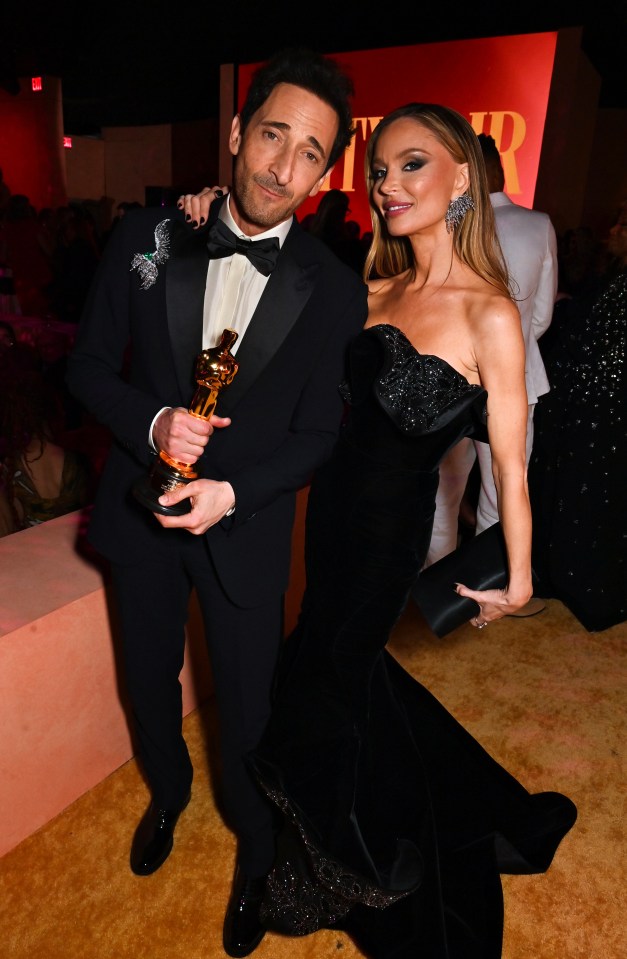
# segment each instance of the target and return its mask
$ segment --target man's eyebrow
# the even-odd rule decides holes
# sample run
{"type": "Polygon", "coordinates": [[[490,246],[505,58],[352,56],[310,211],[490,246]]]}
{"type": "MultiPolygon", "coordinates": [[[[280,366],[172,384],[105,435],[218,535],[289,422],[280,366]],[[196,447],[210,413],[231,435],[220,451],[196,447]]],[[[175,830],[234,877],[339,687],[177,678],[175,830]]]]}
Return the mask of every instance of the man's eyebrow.
{"type": "Polygon", "coordinates": [[[326,159],[326,152],[324,148],[315,137],[311,136],[307,138],[312,145],[312,146],[319,151],[323,159],[326,159]]]}
{"type": "MultiPolygon", "coordinates": [[[[285,131],[291,130],[291,125],[283,121],[265,120],[262,124],[269,126],[285,131]]],[[[326,159],[326,152],[324,148],[317,138],[311,135],[306,138],[311,145],[318,151],[319,151],[323,159],[326,159]]]]}

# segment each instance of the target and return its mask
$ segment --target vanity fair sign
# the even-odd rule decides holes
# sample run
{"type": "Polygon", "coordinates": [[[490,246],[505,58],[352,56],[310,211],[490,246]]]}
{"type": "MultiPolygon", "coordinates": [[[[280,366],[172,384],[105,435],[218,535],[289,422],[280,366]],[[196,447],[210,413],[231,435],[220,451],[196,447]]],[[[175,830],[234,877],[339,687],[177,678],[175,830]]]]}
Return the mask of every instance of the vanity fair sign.
{"type": "MultiPolygon", "coordinates": [[[[355,88],[354,106],[356,134],[342,161],[337,164],[324,187],[343,189],[350,197],[351,212],[348,217],[359,221],[363,231],[370,229],[370,216],[364,185],[364,146],[381,117],[396,107],[411,101],[434,102],[454,108],[468,119],[476,133],[490,133],[494,138],[502,157],[506,180],[505,191],[515,202],[530,208],[533,204],[558,33],[542,33],[437,43],[332,54],[351,74],[355,88]]],[[[238,67],[238,107],[242,103],[256,63],[238,67]]],[[[319,195],[301,205],[299,218],[317,209],[319,195]]]]}

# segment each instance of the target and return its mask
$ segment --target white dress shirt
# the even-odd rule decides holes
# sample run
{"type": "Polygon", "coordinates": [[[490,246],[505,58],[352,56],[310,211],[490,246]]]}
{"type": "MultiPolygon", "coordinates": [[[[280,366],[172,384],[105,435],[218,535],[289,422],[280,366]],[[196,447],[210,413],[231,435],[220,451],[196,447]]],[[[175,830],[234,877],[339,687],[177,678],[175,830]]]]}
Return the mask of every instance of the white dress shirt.
{"type": "MultiPolygon", "coordinates": [[[[236,353],[267,283],[269,278],[258,271],[245,255],[234,253],[228,256],[210,260],[207,275],[204,304],[202,349],[211,348],[217,344],[224,329],[228,328],[236,330],[240,336],[230,351],[236,353]]],[[[238,237],[255,241],[266,238],[277,237],[281,247],[292,224],[292,218],[252,238],[245,236],[236,224],[230,212],[230,196],[228,196],[220,211],[220,218],[231,231],[238,237]]]]}

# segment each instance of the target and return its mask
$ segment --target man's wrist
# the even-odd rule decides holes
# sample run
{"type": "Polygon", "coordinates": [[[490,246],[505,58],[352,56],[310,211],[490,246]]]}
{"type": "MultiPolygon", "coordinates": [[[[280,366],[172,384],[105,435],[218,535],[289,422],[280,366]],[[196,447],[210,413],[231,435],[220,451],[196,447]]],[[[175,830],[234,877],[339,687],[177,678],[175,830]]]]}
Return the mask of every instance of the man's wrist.
{"type": "Polygon", "coordinates": [[[226,481],[225,480],[225,484],[228,488],[230,492],[231,496],[231,505],[227,511],[224,514],[223,518],[231,517],[234,512],[236,507],[236,502],[235,493],[231,484],[226,481]]]}
{"type": "Polygon", "coordinates": [[[153,435],[154,428],[156,424],[157,420],[163,412],[172,408],[170,407],[162,407],[158,412],[153,419],[150,426],[148,439],[149,445],[156,453],[160,453],[160,449],[158,445],[155,441],[153,435]]]}

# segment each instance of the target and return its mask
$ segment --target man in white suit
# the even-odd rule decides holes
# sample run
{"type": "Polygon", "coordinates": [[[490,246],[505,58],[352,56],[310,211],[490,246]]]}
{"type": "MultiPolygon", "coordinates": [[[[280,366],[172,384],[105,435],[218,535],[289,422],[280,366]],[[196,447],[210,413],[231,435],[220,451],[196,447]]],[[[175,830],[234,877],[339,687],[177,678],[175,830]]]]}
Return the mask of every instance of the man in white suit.
{"type": "MultiPolygon", "coordinates": [[[[533,414],[538,398],[550,389],[537,341],[551,324],[557,289],[557,246],[555,230],[547,214],[520,206],[512,202],[504,192],[504,173],[499,153],[491,136],[480,133],[479,138],[485,161],[491,200],[495,216],[497,233],[509,273],[512,292],[520,312],[526,350],[526,385],[529,405],[527,432],[527,464],[530,458],[533,441],[533,414]]],[[[489,444],[464,438],[447,456],[440,465],[440,478],[432,537],[426,565],[430,565],[456,548],[460,505],[474,460],[478,458],[481,481],[476,517],[476,534],[498,522],[497,496],[492,471],[492,462],[489,444]]],[[[539,600],[533,599],[516,615],[531,615],[545,607],[539,600]]]]}

